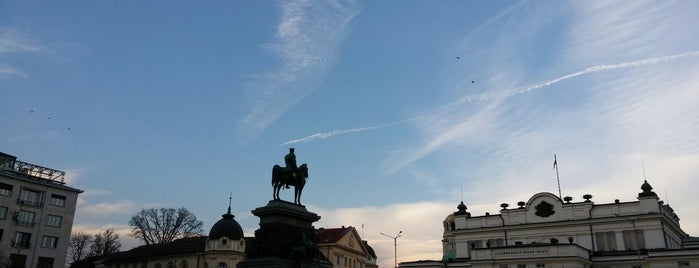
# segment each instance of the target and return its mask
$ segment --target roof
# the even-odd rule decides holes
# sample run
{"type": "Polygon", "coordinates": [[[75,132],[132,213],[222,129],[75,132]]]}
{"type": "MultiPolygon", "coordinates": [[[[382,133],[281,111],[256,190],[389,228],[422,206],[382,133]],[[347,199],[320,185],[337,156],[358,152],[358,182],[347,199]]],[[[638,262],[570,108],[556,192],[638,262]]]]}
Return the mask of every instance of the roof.
{"type": "Polygon", "coordinates": [[[317,230],[318,237],[319,239],[319,243],[322,244],[336,243],[343,237],[353,229],[352,227],[344,227],[340,228],[321,228],[317,230]]]}
{"type": "Polygon", "coordinates": [[[222,215],[222,219],[215,223],[210,230],[209,235],[209,239],[218,239],[222,237],[226,237],[230,239],[238,240],[244,237],[243,233],[242,228],[238,222],[234,219],[234,215],[232,215],[229,207],[227,213],[222,215]]]}
{"type": "Polygon", "coordinates": [[[373,248],[369,245],[367,241],[365,241],[367,240],[363,241],[364,245],[367,250],[367,251],[375,260],[377,257],[377,256],[373,248]]]}
{"type": "Polygon", "coordinates": [[[173,241],[174,242],[146,245],[137,247],[128,251],[118,252],[106,257],[103,263],[118,262],[124,260],[145,259],[159,256],[176,255],[191,254],[204,252],[207,237],[203,236],[198,237],[184,238],[173,241]]]}

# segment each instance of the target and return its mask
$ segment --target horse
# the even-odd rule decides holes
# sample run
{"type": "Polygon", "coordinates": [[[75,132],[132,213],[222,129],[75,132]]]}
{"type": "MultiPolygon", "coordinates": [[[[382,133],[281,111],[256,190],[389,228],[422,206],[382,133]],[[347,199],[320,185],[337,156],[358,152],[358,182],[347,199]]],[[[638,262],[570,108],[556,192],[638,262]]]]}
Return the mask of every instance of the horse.
{"type": "Polygon", "coordinates": [[[282,187],[290,185],[294,186],[295,190],[295,194],[294,201],[295,204],[301,205],[300,199],[303,188],[306,182],[306,178],[308,177],[308,169],[305,163],[298,167],[298,174],[300,178],[295,177],[292,172],[289,168],[284,168],[278,165],[274,165],[272,173],[273,197],[274,200],[280,200],[279,196],[279,192],[282,187]]]}

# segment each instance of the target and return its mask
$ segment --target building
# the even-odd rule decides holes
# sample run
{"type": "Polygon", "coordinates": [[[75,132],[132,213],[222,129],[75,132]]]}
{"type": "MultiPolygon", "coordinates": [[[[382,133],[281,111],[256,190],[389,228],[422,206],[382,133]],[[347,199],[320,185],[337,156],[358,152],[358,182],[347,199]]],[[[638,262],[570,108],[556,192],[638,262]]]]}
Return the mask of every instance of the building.
{"type": "Polygon", "coordinates": [[[0,153],[0,261],[12,268],[21,268],[28,267],[47,268],[64,267],[75,213],[77,198],[82,191],[78,189],[66,186],[64,181],[65,173],[61,171],[25,162],[18,161],[16,157],[5,153],[0,153]]]}
{"type": "Polygon", "coordinates": [[[584,195],[582,202],[573,202],[571,197],[560,198],[552,193],[537,193],[526,202],[519,201],[516,207],[510,208],[509,204],[503,203],[499,214],[487,214],[480,216],[472,216],[463,201],[457,206],[458,212],[449,214],[443,222],[443,259],[438,261],[418,261],[401,263],[399,267],[459,267],[534,268],[560,267],[573,268],[607,268],[624,267],[628,268],[683,267],[699,267],[699,239],[688,235],[680,228],[679,219],[671,207],[660,200],[649,183],[645,180],[635,201],[597,204],[592,201],[592,195],[584,195]]]}
{"type": "Polygon", "coordinates": [[[229,205],[227,213],[222,215],[221,219],[212,226],[208,236],[203,236],[179,239],[168,243],[145,245],[127,251],[119,252],[106,256],[89,260],[87,265],[83,262],[77,264],[73,267],[120,268],[235,268],[245,257],[246,243],[241,226],[234,218],[229,205]]]}
{"type": "Polygon", "coordinates": [[[332,263],[333,267],[366,268],[377,267],[376,260],[376,255],[373,249],[369,246],[367,242],[362,240],[355,228],[350,226],[348,227],[343,226],[340,228],[320,228],[316,231],[319,239],[318,247],[322,254],[332,263]]]}

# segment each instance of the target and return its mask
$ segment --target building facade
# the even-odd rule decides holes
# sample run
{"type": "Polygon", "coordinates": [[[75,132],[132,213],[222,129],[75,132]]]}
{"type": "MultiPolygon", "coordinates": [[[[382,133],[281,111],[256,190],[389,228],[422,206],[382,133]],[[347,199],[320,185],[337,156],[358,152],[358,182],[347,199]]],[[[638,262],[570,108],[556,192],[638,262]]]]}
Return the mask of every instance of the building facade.
{"type": "Polygon", "coordinates": [[[64,180],[65,172],[29,163],[18,161],[16,157],[5,153],[0,153],[0,261],[12,268],[22,268],[26,267],[49,268],[64,267],[73,223],[78,195],[83,191],[78,189],[66,186],[64,180]]]}
{"type": "Polygon", "coordinates": [[[168,243],[145,245],[127,251],[119,252],[106,256],[90,259],[76,264],[72,267],[119,268],[235,268],[245,257],[246,243],[241,226],[234,218],[229,207],[227,213],[222,215],[221,219],[212,226],[208,236],[203,236],[179,239],[168,243]]]}
{"type": "Polygon", "coordinates": [[[369,246],[367,242],[362,240],[355,227],[347,227],[343,226],[340,228],[320,228],[316,231],[319,239],[318,247],[321,252],[331,263],[335,267],[362,268],[378,267],[376,263],[376,255],[373,249],[369,246]]]}
{"type": "Polygon", "coordinates": [[[679,219],[671,207],[659,199],[647,180],[642,185],[636,201],[597,204],[592,201],[592,195],[584,195],[582,202],[573,202],[571,197],[560,198],[552,193],[537,193],[526,202],[520,201],[515,207],[503,203],[499,214],[488,214],[481,216],[472,216],[463,202],[457,206],[458,211],[448,215],[443,222],[443,259],[436,261],[421,261],[401,263],[400,267],[463,267],[532,268],[560,267],[573,268],[599,268],[699,267],[699,248],[697,238],[691,237],[680,228],[679,219]]]}

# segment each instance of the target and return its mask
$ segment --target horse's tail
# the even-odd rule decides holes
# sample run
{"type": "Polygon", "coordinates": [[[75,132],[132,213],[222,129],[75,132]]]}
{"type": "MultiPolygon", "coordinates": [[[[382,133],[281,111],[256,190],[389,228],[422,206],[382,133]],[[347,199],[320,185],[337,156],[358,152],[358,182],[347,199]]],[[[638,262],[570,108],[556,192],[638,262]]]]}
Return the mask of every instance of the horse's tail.
{"type": "Polygon", "coordinates": [[[273,168],[272,175],[272,179],[271,183],[274,184],[275,182],[275,181],[279,180],[279,172],[281,169],[282,168],[278,165],[274,165],[273,168]]]}

